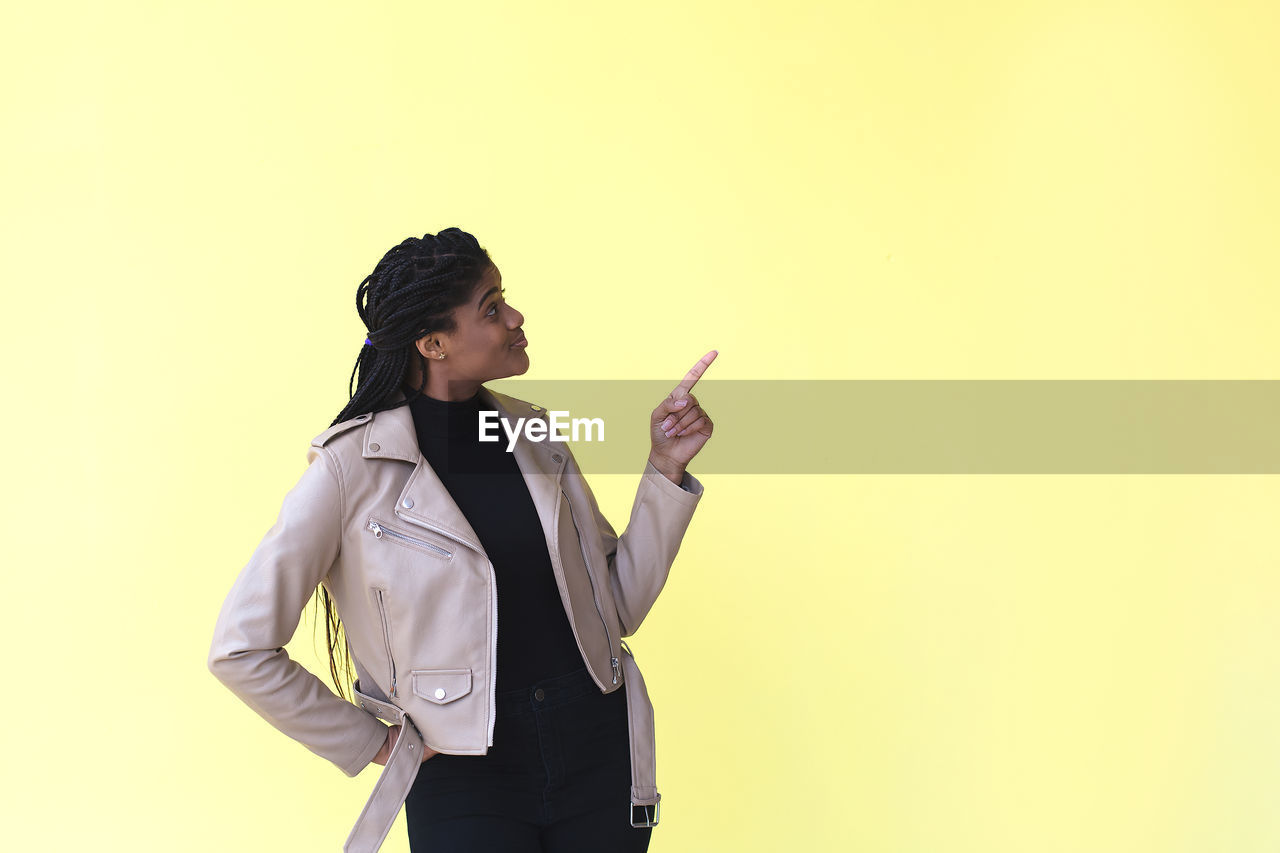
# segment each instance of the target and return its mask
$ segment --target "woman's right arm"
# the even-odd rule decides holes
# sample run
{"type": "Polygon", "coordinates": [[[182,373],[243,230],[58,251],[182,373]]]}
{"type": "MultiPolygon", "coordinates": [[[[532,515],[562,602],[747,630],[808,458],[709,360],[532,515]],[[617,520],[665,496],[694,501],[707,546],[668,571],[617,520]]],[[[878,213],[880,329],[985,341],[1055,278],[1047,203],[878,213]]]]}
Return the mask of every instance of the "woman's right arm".
{"type": "Polygon", "coordinates": [[[341,475],[337,460],[328,448],[311,446],[307,454],[308,467],[283,500],[279,515],[235,580],[217,618],[207,664],[212,673],[253,710],[280,731],[337,766],[346,776],[356,776],[390,741],[387,726],[376,717],[334,693],[323,681],[291,658],[283,648],[296,631],[301,612],[336,559],[339,550],[343,518],[341,475]]]}
{"type": "MultiPolygon", "coordinates": [[[[397,724],[389,727],[386,741],[383,746],[373,758],[373,763],[380,765],[385,765],[398,739],[401,729],[401,725],[397,724]]],[[[421,760],[425,761],[440,753],[433,750],[429,747],[423,744],[423,755],[421,760]]]]}

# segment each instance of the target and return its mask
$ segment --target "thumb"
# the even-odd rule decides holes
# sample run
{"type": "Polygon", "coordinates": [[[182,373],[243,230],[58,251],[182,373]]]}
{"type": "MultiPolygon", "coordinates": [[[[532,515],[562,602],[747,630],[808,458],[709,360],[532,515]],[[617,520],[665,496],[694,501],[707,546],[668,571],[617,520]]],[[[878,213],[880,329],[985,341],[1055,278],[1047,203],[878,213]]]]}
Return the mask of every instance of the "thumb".
{"type": "Polygon", "coordinates": [[[654,411],[654,416],[651,422],[656,423],[665,419],[668,414],[683,412],[687,407],[689,401],[687,397],[677,400],[669,396],[662,400],[658,406],[654,411]]]}

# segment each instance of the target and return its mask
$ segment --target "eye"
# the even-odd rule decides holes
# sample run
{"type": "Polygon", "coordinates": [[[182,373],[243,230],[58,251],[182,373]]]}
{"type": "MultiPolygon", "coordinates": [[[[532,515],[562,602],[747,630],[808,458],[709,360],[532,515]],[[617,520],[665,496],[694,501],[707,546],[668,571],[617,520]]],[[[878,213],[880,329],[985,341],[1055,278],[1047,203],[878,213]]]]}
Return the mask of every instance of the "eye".
{"type": "MultiPolygon", "coordinates": [[[[488,312],[487,311],[486,316],[496,316],[498,303],[495,302],[488,312]]],[[[500,290],[500,294],[505,294],[505,287],[500,290]]]]}

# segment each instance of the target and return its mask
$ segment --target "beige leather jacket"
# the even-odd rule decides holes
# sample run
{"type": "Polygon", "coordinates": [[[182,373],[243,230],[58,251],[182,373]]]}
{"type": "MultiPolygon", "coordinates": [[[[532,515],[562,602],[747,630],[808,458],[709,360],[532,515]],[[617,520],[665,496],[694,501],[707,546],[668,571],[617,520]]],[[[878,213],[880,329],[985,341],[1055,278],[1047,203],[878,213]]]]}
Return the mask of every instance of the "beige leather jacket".
{"type": "MultiPolygon", "coordinates": [[[[402,732],[343,849],[377,851],[390,830],[420,767],[423,744],[440,753],[483,756],[493,744],[497,613],[495,572],[474,532],[419,449],[411,411],[403,406],[339,422],[316,437],[307,451],[308,467],[285,497],[278,517],[237,577],[218,615],[207,663],[213,674],[270,724],[353,777],[370,763],[386,739],[386,722],[402,724],[402,732]],[[328,589],[343,621],[356,672],[356,704],[343,699],[283,650],[319,583],[328,589]]],[[[634,635],[662,589],[704,487],[686,472],[679,487],[646,462],[625,532],[619,537],[604,517],[566,442],[529,441],[521,430],[513,450],[541,520],[562,602],[586,666],[604,694],[627,686],[632,771],[632,825],[656,824],[654,717],[641,674],[622,638],[634,635]]],[[[542,407],[481,387],[482,400],[505,420],[547,416],[542,407]]]]}

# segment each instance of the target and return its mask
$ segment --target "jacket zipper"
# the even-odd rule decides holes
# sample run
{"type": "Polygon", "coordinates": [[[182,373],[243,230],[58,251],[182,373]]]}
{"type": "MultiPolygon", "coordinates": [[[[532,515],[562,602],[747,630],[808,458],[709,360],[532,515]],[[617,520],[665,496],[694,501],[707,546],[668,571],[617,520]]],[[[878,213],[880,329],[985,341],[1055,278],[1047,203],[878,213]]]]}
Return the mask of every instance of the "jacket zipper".
{"type": "Polygon", "coordinates": [[[371,517],[368,522],[367,529],[373,532],[375,537],[380,539],[387,536],[405,541],[428,549],[445,557],[451,557],[452,553],[430,542],[397,532],[381,525],[371,517]]]}
{"type": "Polygon", "coordinates": [[[496,573],[490,560],[489,562],[490,580],[492,585],[491,606],[491,616],[493,627],[491,640],[490,677],[490,712],[488,724],[488,746],[493,746],[493,735],[496,718],[496,649],[498,610],[497,606],[496,573]]]}
{"type": "Polygon", "coordinates": [[[571,518],[579,541],[580,550],[584,559],[584,565],[592,589],[595,606],[606,635],[612,670],[613,684],[618,684],[620,677],[620,663],[617,657],[612,656],[612,639],[602,612],[602,607],[599,600],[590,568],[589,557],[585,550],[585,545],[582,541],[581,531],[576,522],[576,517],[573,511],[572,502],[566,493],[566,502],[569,506],[571,518]]]}
{"type": "MultiPolygon", "coordinates": [[[[497,625],[498,615],[497,606],[496,573],[491,561],[487,561],[490,579],[490,610],[492,629],[490,636],[489,696],[488,734],[487,745],[493,746],[493,736],[496,720],[496,673],[497,651],[497,625]]],[[[396,514],[399,518],[460,542],[456,536],[413,518],[402,516],[397,508],[396,514]]],[[[386,528],[379,528],[383,533],[401,536],[410,541],[428,546],[448,556],[453,556],[448,552],[430,543],[399,534],[386,528]]],[[[371,520],[371,525],[376,523],[371,520]]]]}
{"type": "Polygon", "coordinates": [[[392,652],[391,640],[389,624],[384,597],[384,590],[380,588],[375,588],[380,618],[383,627],[384,639],[390,672],[390,697],[396,697],[396,669],[392,652]]]}

